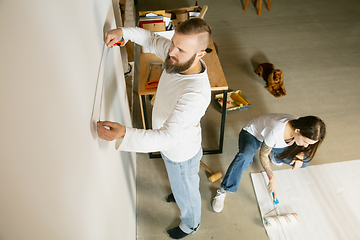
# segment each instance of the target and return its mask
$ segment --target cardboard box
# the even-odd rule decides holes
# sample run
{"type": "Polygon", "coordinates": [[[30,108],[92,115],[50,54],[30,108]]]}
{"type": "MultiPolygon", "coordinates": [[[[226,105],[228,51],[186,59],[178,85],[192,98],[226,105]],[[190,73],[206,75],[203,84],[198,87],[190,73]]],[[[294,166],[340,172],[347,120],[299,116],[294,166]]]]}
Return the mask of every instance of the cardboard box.
{"type": "Polygon", "coordinates": [[[166,29],[165,22],[157,22],[153,23],[144,23],[142,24],[142,28],[143,28],[152,32],[155,32],[166,31],[166,29]]]}
{"type": "MultiPolygon", "coordinates": [[[[202,9],[200,6],[190,6],[192,7],[187,7],[175,9],[166,10],[146,11],[141,11],[139,12],[139,16],[144,16],[148,13],[152,13],[170,18],[173,22],[175,27],[182,22],[188,19],[189,19],[189,12],[191,12],[200,13],[202,9]]],[[[153,29],[156,27],[153,27],[149,29],[153,29]]],[[[164,30],[159,30],[161,31],[165,31],[166,29],[164,30]]]]}
{"type": "MultiPolygon", "coordinates": [[[[202,8],[198,6],[193,6],[191,7],[187,7],[175,9],[168,10],[150,11],[140,11],[139,14],[140,16],[144,16],[148,13],[154,13],[163,16],[165,16],[171,19],[175,27],[180,23],[185,20],[189,18],[189,12],[193,12],[200,13],[202,10],[202,8]]],[[[174,30],[170,30],[166,31],[166,27],[164,22],[163,24],[148,25],[144,27],[143,28],[168,38],[169,39],[171,39],[174,33],[174,30]]],[[[142,52],[146,53],[150,51],[144,47],[142,47],[142,52]]],[[[145,25],[146,22],[142,21],[138,23],[140,27],[145,25]]]]}
{"type": "Polygon", "coordinates": [[[176,19],[177,21],[176,20],[177,24],[174,26],[176,26],[181,23],[187,20],[188,18],[189,20],[189,13],[186,11],[182,11],[184,12],[175,12],[176,19]]]}

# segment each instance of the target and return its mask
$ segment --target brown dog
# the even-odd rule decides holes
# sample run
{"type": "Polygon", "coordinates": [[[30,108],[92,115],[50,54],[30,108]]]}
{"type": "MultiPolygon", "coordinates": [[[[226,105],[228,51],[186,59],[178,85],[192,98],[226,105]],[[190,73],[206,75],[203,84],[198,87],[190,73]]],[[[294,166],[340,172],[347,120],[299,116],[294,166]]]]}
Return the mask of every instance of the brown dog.
{"type": "Polygon", "coordinates": [[[283,85],[284,81],[283,80],[283,73],[282,71],[278,69],[274,69],[274,65],[270,63],[261,63],[263,64],[259,64],[259,65],[255,71],[255,73],[260,77],[264,77],[262,78],[266,81],[266,85],[265,87],[270,93],[276,97],[286,96],[286,91],[283,85]]]}

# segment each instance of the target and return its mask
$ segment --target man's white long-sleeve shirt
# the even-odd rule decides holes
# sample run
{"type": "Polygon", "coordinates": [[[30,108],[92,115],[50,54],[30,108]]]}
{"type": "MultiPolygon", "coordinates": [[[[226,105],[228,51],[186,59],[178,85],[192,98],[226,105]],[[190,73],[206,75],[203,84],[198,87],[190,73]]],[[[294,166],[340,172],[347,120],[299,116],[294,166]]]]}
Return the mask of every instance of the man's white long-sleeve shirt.
{"type": "MultiPolygon", "coordinates": [[[[207,73],[207,69],[205,64],[201,59],[201,63],[204,69],[203,73],[186,75],[180,74],[169,74],[164,70],[161,75],[153,108],[152,119],[152,130],[126,128],[126,133],[120,146],[120,150],[138,152],[152,152],[161,151],[168,158],[176,162],[180,162],[188,160],[197,154],[201,147],[201,132],[200,121],[210,103],[211,95],[211,89],[207,73]]],[[[140,28],[122,28],[123,32],[123,36],[126,41],[130,40],[144,47],[152,53],[156,54],[159,58],[165,61],[171,42],[170,40],[140,28]]]]}

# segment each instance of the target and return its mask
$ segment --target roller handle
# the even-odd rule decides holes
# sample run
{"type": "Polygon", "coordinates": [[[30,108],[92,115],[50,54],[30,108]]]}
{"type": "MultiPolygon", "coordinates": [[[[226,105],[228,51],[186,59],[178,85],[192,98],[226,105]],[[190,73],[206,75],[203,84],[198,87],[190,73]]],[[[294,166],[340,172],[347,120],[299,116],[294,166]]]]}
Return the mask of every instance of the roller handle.
{"type": "Polygon", "coordinates": [[[275,200],[274,195],[274,194],[272,191],[273,203],[275,205],[279,204],[279,202],[277,198],[275,200]]]}

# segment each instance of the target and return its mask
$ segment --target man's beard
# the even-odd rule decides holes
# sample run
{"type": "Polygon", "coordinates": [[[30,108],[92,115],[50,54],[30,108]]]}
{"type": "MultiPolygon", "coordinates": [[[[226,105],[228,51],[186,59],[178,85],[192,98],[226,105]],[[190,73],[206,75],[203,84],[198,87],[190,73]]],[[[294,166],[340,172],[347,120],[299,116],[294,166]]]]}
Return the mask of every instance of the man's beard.
{"type": "Polygon", "coordinates": [[[165,61],[165,69],[167,73],[175,74],[176,73],[181,73],[189,69],[190,67],[193,63],[195,59],[196,55],[196,52],[188,61],[182,64],[179,64],[177,59],[173,58],[171,58],[175,60],[175,63],[173,63],[170,56],[168,55],[165,61]]]}

